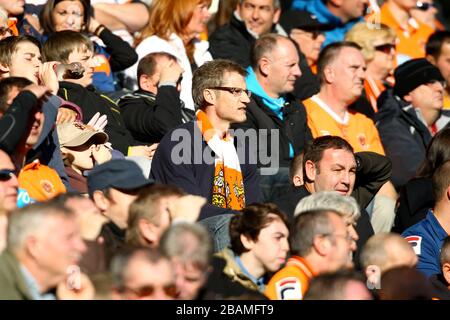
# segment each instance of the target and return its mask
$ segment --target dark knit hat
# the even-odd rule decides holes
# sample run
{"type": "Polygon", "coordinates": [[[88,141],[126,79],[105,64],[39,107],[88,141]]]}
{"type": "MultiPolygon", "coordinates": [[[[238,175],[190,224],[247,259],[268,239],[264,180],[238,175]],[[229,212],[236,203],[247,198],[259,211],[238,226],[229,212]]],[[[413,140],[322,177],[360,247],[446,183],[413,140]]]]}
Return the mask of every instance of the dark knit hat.
{"type": "Polygon", "coordinates": [[[396,68],[394,75],[395,79],[394,94],[402,98],[421,85],[429,83],[435,81],[445,81],[438,68],[436,67],[424,58],[420,58],[407,61],[396,68]]]}

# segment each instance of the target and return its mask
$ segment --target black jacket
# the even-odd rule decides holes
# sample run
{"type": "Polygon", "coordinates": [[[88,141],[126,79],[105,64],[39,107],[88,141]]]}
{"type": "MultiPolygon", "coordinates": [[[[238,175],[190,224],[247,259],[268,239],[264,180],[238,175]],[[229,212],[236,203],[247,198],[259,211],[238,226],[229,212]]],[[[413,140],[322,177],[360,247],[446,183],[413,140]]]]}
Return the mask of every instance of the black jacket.
{"type": "Polygon", "coordinates": [[[381,94],[377,102],[379,108],[379,112],[376,116],[378,131],[387,156],[392,160],[392,181],[395,187],[399,188],[404,185],[415,175],[416,171],[424,159],[426,153],[426,149],[432,137],[427,127],[417,118],[415,110],[411,107],[407,107],[405,103],[394,96],[392,90],[388,89],[381,94]]]}
{"type": "Polygon", "coordinates": [[[271,158],[277,156],[279,167],[289,167],[291,160],[289,154],[289,142],[293,145],[294,155],[301,153],[304,149],[306,143],[313,139],[307,123],[306,111],[303,105],[299,102],[291,95],[287,96],[286,103],[283,109],[283,121],[269,108],[264,103],[260,97],[253,94],[251,100],[247,107],[247,119],[245,122],[232,125],[233,129],[242,129],[246,130],[251,129],[255,129],[258,137],[258,150],[254,150],[258,155],[258,167],[273,167],[273,163],[269,163],[260,157],[262,155],[271,158]],[[271,140],[274,136],[272,130],[278,130],[279,139],[275,145],[278,146],[278,150],[271,150],[271,140]],[[260,142],[259,139],[264,139],[267,138],[267,141],[260,142]]]}
{"type": "Polygon", "coordinates": [[[134,93],[123,96],[119,101],[120,110],[125,124],[132,135],[136,140],[146,144],[158,143],[169,130],[177,126],[182,124],[181,101],[179,98],[179,93],[174,86],[161,86],[156,96],[152,93],[141,90],[135,91],[134,93]]]}
{"type": "Polygon", "coordinates": [[[58,92],[59,96],[78,105],[82,109],[84,122],[86,123],[98,112],[102,115],[106,115],[108,122],[105,128],[105,130],[114,149],[121,151],[125,155],[127,155],[129,146],[135,145],[139,144],[133,138],[124,123],[118,105],[105,95],[97,93],[92,86],[85,87],[74,83],[64,81],[60,83],[60,88],[58,92]]]}
{"type": "MultiPolygon", "coordinates": [[[[238,20],[233,13],[229,23],[221,27],[211,34],[208,40],[210,45],[209,50],[214,59],[222,58],[234,61],[244,67],[250,66],[250,54],[251,48],[256,40],[248,31],[243,21],[238,20]]],[[[302,101],[310,97],[319,92],[320,88],[319,82],[316,76],[312,72],[308,65],[304,55],[299,49],[297,45],[300,59],[300,68],[303,75],[296,80],[294,94],[298,100],[302,101]]],[[[274,24],[272,32],[277,32],[274,24]]]]}

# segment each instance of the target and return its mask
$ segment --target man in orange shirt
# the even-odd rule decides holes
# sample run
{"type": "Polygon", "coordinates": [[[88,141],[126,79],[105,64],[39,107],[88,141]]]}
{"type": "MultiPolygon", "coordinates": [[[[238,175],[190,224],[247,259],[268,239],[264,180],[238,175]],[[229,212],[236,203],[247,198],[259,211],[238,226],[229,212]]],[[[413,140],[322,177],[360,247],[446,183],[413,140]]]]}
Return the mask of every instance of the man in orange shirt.
{"type": "Polygon", "coordinates": [[[279,271],[272,277],[267,286],[265,293],[268,298],[272,300],[301,300],[308,288],[310,280],[318,275],[323,273],[334,272],[342,269],[351,268],[353,265],[351,259],[351,250],[352,238],[347,231],[346,225],[340,214],[335,211],[327,210],[316,210],[303,213],[297,217],[294,225],[291,246],[292,257],[288,261],[285,267],[279,271]]]}
{"type": "Polygon", "coordinates": [[[308,124],[314,138],[327,135],[332,135],[341,137],[348,141],[353,148],[355,152],[368,151],[376,152],[385,155],[378,132],[372,120],[360,113],[349,110],[349,106],[360,97],[363,89],[366,69],[366,64],[358,45],[351,42],[341,42],[329,45],[321,52],[318,62],[318,75],[321,86],[320,92],[303,102],[306,108],[308,120],[308,124]]]}

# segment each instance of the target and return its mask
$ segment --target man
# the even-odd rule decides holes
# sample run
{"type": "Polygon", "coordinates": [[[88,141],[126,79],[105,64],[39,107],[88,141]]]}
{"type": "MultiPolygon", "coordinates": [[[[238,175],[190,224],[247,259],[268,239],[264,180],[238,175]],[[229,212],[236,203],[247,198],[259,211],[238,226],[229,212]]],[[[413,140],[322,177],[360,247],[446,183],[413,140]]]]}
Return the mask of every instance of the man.
{"type": "MultiPolygon", "coordinates": [[[[223,219],[222,215],[244,208],[245,203],[260,202],[259,184],[256,165],[245,161],[244,157],[248,154],[248,145],[242,144],[238,154],[233,142],[233,138],[228,131],[232,123],[238,123],[246,120],[246,106],[249,101],[249,93],[246,89],[245,77],[246,71],[234,62],[220,59],[206,63],[195,71],[193,79],[193,97],[198,109],[195,121],[184,124],[167,133],[159,144],[152,162],[151,175],[156,181],[166,184],[171,184],[179,187],[187,193],[205,197],[209,202],[202,207],[199,220],[214,217],[212,224],[216,225],[216,219],[223,219]]],[[[238,140],[238,145],[243,142],[238,140]]]]}
{"type": "Polygon", "coordinates": [[[295,10],[305,10],[316,16],[319,22],[323,24],[330,24],[333,28],[325,33],[326,41],[325,39],[324,46],[325,46],[331,43],[336,42],[343,41],[347,31],[351,29],[354,24],[361,21],[364,14],[365,6],[367,4],[367,0],[311,0],[313,1],[305,0],[294,0],[291,8],[295,10]]]}
{"type": "Polygon", "coordinates": [[[75,267],[86,248],[80,236],[78,226],[73,213],[64,207],[50,203],[33,204],[14,213],[9,219],[7,247],[0,258],[0,299],[31,300],[56,299],[52,291],[56,286],[65,280],[71,268],[75,267]]]}
{"type": "Polygon", "coordinates": [[[450,200],[448,196],[450,192],[450,162],[447,161],[434,172],[432,179],[433,193],[435,202],[434,208],[430,209],[425,219],[414,225],[403,232],[402,235],[412,246],[419,260],[416,268],[428,277],[441,273],[440,263],[439,259],[440,255],[440,250],[444,240],[450,232],[450,200]]]}
{"type": "Polygon", "coordinates": [[[444,79],[438,69],[425,59],[421,58],[411,60],[398,67],[394,73],[396,83],[393,90],[384,91],[379,99],[380,111],[377,115],[377,126],[388,157],[392,160],[393,168],[392,182],[397,189],[404,185],[414,176],[421,162],[425,159],[426,149],[434,134],[448,124],[450,117],[442,113],[444,86],[444,79]]]}
{"type": "Polygon", "coordinates": [[[446,237],[441,248],[440,259],[441,273],[433,275],[429,279],[434,290],[434,297],[443,300],[450,300],[450,237],[446,237]]]}
{"type": "Polygon", "coordinates": [[[276,273],[270,280],[266,288],[265,293],[268,298],[272,300],[302,300],[308,288],[311,279],[321,274],[331,272],[335,272],[342,269],[348,269],[352,267],[351,256],[351,247],[352,237],[348,234],[345,222],[337,212],[328,210],[318,210],[314,211],[305,212],[298,216],[294,224],[291,245],[291,250],[292,256],[288,260],[286,266],[276,273]]]}
{"type": "MultiPolygon", "coordinates": [[[[434,65],[438,68],[446,82],[450,83],[450,31],[437,31],[429,37],[426,46],[426,58],[434,65]]],[[[450,86],[445,86],[444,96],[443,109],[450,109],[450,86]]]]}
{"type": "Polygon", "coordinates": [[[141,248],[131,248],[117,254],[111,262],[111,272],[114,284],[114,289],[113,298],[124,300],[141,300],[145,299],[152,300],[173,300],[176,295],[175,273],[174,268],[169,259],[161,254],[157,249],[141,248]]]}
{"type": "Polygon", "coordinates": [[[127,227],[129,206],[137,197],[140,190],[144,187],[153,183],[153,181],[145,178],[142,173],[141,169],[133,161],[117,159],[111,160],[95,167],[90,173],[87,179],[89,195],[102,214],[109,219],[109,222],[103,225],[99,236],[104,241],[106,266],[108,266],[112,256],[125,244],[125,230],[127,227]]]}
{"type": "Polygon", "coordinates": [[[261,187],[266,201],[273,201],[283,193],[285,187],[289,185],[288,176],[288,169],[291,159],[296,155],[302,152],[307,142],[311,140],[311,134],[306,122],[306,114],[304,106],[297,102],[295,97],[291,95],[296,79],[302,75],[298,65],[299,59],[296,49],[291,39],[275,34],[268,34],[259,38],[252,47],[251,58],[251,67],[247,68],[248,75],[246,79],[247,87],[252,93],[252,98],[246,110],[246,121],[235,124],[234,128],[243,129],[250,138],[258,138],[251,143],[257,145],[257,159],[261,175],[261,187]]]}
{"type": "Polygon", "coordinates": [[[398,234],[390,233],[380,233],[371,237],[363,247],[360,258],[361,266],[373,288],[379,288],[381,277],[388,270],[403,266],[414,268],[416,266],[418,259],[408,242],[398,234]]]}
{"type": "Polygon", "coordinates": [[[328,135],[334,135],[339,136],[347,140],[356,152],[365,151],[370,151],[384,154],[378,132],[372,120],[357,112],[348,109],[360,96],[364,87],[366,64],[358,45],[350,42],[339,42],[330,45],[323,49],[319,56],[318,65],[318,75],[321,86],[319,93],[304,101],[308,117],[308,125],[311,130],[313,137],[328,135]]]}
{"type": "Polygon", "coordinates": [[[183,222],[172,225],[164,234],[161,240],[160,248],[165,255],[170,258],[175,270],[176,275],[177,299],[184,300],[192,300],[200,298],[204,286],[211,270],[212,242],[208,232],[201,224],[183,222]]]}
{"type": "Polygon", "coordinates": [[[227,277],[233,282],[238,283],[248,289],[258,292],[264,293],[265,287],[268,281],[268,275],[279,270],[281,266],[285,263],[289,250],[289,245],[288,241],[289,233],[289,224],[286,216],[273,204],[257,204],[248,206],[240,213],[232,217],[230,224],[230,247],[219,252],[216,256],[226,261],[226,264],[222,270],[222,277],[227,277]]]}
{"type": "MultiPolygon", "coordinates": [[[[209,49],[214,59],[220,58],[229,59],[238,63],[244,67],[248,67],[251,63],[250,51],[256,40],[263,35],[270,33],[275,33],[287,36],[286,31],[277,24],[280,17],[280,0],[238,0],[236,8],[231,18],[229,23],[221,27],[209,36],[210,49],[209,49]]],[[[301,51],[299,51],[301,59],[300,66],[303,76],[296,81],[295,90],[295,94],[298,98],[303,100],[317,92],[318,88],[317,80],[312,73],[301,51]]]]}
{"type": "Polygon", "coordinates": [[[181,124],[183,120],[183,113],[182,104],[179,96],[178,85],[183,71],[175,57],[167,53],[161,52],[159,53],[151,53],[142,58],[139,62],[137,69],[137,75],[139,90],[121,97],[119,104],[123,119],[126,126],[134,138],[140,142],[150,144],[159,142],[167,131],[181,124]]]}
{"type": "Polygon", "coordinates": [[[415,19],[411,15],[411,10],[417,6],[417,0],[386,0],[381,7],[380,11],[376,12],[372,15],[367,17],[367,21],[374,23],[382,23],[388,26],[394,30],[397,36],[397,43],[396,47],[397,57],[397,66],[411,59],[420,58],[425,57],[425,45],[429,36],[434,32],[434,29],[415,19]]]}

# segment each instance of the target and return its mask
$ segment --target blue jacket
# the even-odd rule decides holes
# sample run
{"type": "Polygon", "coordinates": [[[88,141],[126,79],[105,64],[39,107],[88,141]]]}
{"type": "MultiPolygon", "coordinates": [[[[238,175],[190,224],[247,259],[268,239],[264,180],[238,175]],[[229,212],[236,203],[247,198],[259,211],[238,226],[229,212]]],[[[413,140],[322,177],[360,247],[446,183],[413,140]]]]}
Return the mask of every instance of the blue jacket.
{"type": "Polygon", "coordinates": [[[320,23],[334,25],[334,29],[324,33],[326,38],[322,46],[324,47],[329,44],[335,42],[343,41],[346,33],[358,22],[363,21],[363,17],[346,22],[348,23],[343,23],[339,17],[337,17],[331,13],[322,0],[293,0],[291,9],[296,10],[305,10],[316,16],[320,23]]]}
{"type": "Polygon", "coordinates": [[[446,231],[441,226],[430,208],[425,219],[414,225],[403,232],[402,236],[412,245],[414,250],[417,255],[419,260],[417,265],[417,269],[422,272],[428,277],[432,276],[434,274],[441,274],[440,259],[440,252],[444,240],[448,235],[446,231]]]}

